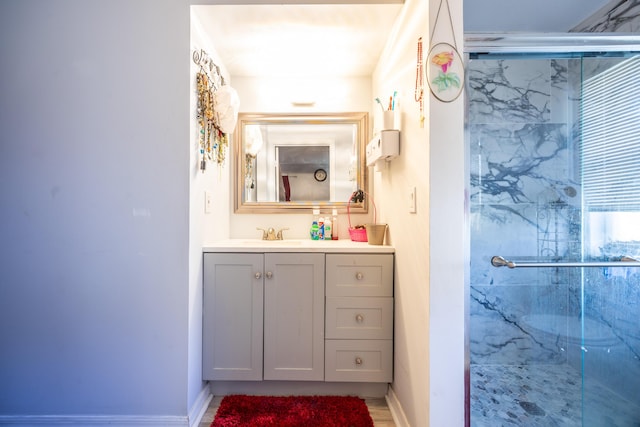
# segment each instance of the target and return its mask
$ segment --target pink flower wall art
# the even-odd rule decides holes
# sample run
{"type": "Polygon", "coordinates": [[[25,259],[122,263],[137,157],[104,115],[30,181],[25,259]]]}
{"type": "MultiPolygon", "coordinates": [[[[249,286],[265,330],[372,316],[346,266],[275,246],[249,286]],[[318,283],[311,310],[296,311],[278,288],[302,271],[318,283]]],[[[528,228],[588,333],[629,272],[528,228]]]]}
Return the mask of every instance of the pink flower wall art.
{"type": "Polygon", "coordinates": [[[433,94],[442,101],[449,102],[457,98],[463,87],[463,66],[462,61],[458,53],[454,47],[446,43],[439,43],[432,48],[429,55],[428,78],[429,85],[433,94]]]}

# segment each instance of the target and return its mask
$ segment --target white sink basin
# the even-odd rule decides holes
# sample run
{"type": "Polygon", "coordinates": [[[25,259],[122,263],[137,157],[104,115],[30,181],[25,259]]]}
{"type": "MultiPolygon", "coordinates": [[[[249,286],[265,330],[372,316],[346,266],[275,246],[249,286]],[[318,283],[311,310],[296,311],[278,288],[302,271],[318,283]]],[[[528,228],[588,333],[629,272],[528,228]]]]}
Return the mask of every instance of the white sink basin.
{"type": "Polygon", "coordinates": [[[253,246],[300,246],[303,242],[300,240],[268,240],[254,239],[252,240],[246,240],[242,241],[242,245],[253,246]]]}

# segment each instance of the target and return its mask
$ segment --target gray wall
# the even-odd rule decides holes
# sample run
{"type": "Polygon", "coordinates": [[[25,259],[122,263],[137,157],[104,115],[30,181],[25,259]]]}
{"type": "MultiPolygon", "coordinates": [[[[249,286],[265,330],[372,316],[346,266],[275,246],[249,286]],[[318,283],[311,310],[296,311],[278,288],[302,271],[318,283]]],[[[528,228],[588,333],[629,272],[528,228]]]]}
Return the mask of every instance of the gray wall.
{"type": "Polygon", "coordinates": [[[0,416],[58,414],[145,415],[183,424],[187,413],[188,260],[189,218],[189,85],[189,7],[181,1],[115,0],[106,2],[25,0],[1,2],[0,7],[0,219],[0,416]]]}

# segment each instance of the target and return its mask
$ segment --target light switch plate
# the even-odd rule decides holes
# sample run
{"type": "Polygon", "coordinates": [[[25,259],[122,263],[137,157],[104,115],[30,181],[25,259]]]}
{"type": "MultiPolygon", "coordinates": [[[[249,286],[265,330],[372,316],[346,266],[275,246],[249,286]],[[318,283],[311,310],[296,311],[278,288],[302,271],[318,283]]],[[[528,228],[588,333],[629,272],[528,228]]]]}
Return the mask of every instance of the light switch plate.
{"type": "Polygon", "coordinates": [[[415,186],[411,186],[408,191],[409,203],[409,213],[415,213],[417,212],[416,199],[416,188],[415,186]]]}
{"type": "Polygon", "coordinates": [[[212,212],[212,195],[210,191],[205,191],[205,213],[209,214],[210,213],[212,212]]]}

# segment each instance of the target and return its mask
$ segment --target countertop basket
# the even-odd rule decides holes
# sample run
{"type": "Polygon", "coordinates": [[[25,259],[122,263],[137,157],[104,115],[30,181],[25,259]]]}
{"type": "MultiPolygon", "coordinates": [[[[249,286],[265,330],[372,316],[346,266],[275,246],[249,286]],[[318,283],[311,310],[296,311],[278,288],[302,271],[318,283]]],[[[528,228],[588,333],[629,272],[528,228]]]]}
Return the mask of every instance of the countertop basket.
{"type": "MultiPolygon", "coordinates": [[[[366,242],[368,241],[366,228],[354,228],[351,226],[350,215],[350,204],[355,201],[359,199],[360,201],[364,200],[364,195],[368,195],[367,193],[361,190],[358,190],[353,193],[349,199],[347,206],[347,210],[349,227],[348,229],[351,241],[358,242],[366,242]]],[[[370,200],[374,210],[374,222],[375,224],[376,210],[375,205],[371,197],[370,200]]]]}

